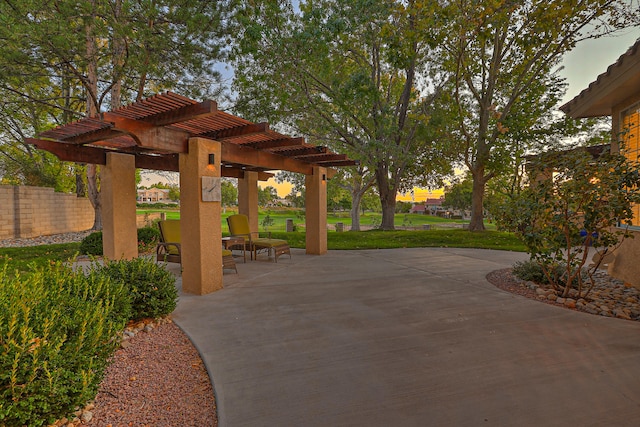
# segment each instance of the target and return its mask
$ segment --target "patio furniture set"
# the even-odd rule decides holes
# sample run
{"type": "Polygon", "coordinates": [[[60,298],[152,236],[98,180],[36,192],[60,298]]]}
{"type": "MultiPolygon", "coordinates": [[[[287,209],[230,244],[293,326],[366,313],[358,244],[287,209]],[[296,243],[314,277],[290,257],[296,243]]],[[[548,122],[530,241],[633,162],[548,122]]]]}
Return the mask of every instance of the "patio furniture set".
{"type": "MultiPolygon", "coordinates": [[[[290,248],[286,240],[276,239],[269,237],[259,237],[257,232],[251,232],[247,215],[237,214],[226,218],[231,236],[222,238],[222,261],[223,269],[230,269],[237,270],[233,251],[242,251],[243,262],[246,262],[246,254],[248,250],[251,260],[256,260],[259,252],[266,252],[269,258],[273,252],[274,262],[277,262],[279,256],[287,253],[291,259],[290,248]]],[[[180,227],[180,220],[165,220],[158,222],[160,233],[160,241],[156,248],[156,261],[181,263],[182,257],[180,227]]]]}

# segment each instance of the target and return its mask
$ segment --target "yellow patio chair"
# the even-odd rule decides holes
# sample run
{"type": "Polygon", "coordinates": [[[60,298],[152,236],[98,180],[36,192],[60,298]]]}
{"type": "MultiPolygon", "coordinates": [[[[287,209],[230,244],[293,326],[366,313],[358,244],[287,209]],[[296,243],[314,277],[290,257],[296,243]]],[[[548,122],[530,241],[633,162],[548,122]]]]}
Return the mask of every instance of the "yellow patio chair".
{"type": "Polygon", "coordinates": [[[156,250],[156,262],[164,261],[163,262],[181,263],[181,247],[180,220],[164,220],[158,222],[158,225],[160,233],[160,241],[157,245],[156,250]]]}
{"type": "MultiPolygon", "coordinates": [[[[156,261],[181,263],[181,245],[180,224],[180,220],[166,220],[157,222],[160,232],[160,241],[156,248],[156,261]]],[[[233,269],[237,272],[237,268],[231,250],[222,249],[222,259],[223,269],[233,269]]]]}
{"type": "Polygon", "coordinates": [[[245,246],[250,252],[252,259],[257,259],[257,252],[266,250],[269,257],[273,251],[275,263],[278,257],[283,254],[288,254],[291,259],[290,248],[286,240],[267,238],[260,238],[256,232],[251,233],[249,225],[248,216],[241,214],[236,214],[228,217],[227,221],[230,233],[232,237],[243,237],[245,240],[245,246]]]}

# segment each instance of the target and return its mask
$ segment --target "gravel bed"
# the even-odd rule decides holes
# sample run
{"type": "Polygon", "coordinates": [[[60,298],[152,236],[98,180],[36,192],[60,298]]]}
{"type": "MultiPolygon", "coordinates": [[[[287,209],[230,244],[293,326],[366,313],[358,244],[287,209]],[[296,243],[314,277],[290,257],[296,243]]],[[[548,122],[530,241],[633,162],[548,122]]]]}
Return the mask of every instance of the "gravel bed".
{"type": "Polygon", "coordinates": [[[147,327],[124,342],[128,343],[116,352],[103,380],[96,398],[80,416],[85,420],[75,426],[115,427],[125,426],[217,426],[217,418],[214,394],[208,374],[198,353],[184,333],[174,324],[169,321],[154,327],[147,327]]]}
{"type": "Polygon", "coordinates": [[[86,231],[41,236],[30,238],[17,238],[0,240],[0,248],[7,247],[25,247],[32,246],[56,244],[78,242],[82,241],[82,239],[91,233],[91,229],[86,231]]]}
{"type": "Polygon", "coordinates": [[[640,321],[640,289],[608,276],[605,271],[599,270],[595,275],[595,286],[585,299],[578,297],[573,290],[568,298],[562,298],[549,286],[544,286],[519,279],[512,274],[512,269],[508,268],[491,272],[486,277],[489,282],[500,289],[548,304],[600,316],[621,318],[625,320],[640,321]]]}

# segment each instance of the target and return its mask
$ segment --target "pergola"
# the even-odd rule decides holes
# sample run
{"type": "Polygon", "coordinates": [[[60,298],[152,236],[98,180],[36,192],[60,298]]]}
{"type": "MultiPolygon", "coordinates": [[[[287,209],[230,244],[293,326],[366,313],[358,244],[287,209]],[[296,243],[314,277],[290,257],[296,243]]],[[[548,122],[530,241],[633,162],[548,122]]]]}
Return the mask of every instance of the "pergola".
{"type": "Polygon", "coordinates": [[[239,212],[248,216],[252,231],[258,232],[258,181],[274,176],[268,171],[284,170],[306,174],[306,253],[319,255],[327,252],[326,215],[326,179],[334,172],[331,167],[355,165],[346,155],[333,153],[325,147],[307,144],[303,138],[293,138],[269,129],[268,123],[254,123],[219,110],[215,101],[199,102],[168,92],[129,105],[44,132],[26,141],[52,153],[62,160],[102,165],[101,186],[104,256],[111,259],[129,259],[137,257],[135,168],[180,172],[181,205],[180,206],[183,264],[182,284],[185,292],[203,295],[222,288],[222,262],[211,262],[221,258],[221,208],[219,198],[210,196],[207,190],[219,183],[219,177],[237,177],[239,212]]]}

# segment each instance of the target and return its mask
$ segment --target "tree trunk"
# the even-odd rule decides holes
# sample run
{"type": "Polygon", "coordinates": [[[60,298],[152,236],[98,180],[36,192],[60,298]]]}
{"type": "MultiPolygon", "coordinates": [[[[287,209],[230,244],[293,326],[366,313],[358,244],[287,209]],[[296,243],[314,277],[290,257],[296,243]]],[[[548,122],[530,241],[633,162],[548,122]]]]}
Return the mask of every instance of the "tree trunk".
{"type": "Polygon", "coordinates": [[[397,187],[395,185],[391,185],[388,175],[387,168],[378,165],[375,172],[376,180],[379,192],[382,210],[382,219],[380,227],[381,230],[394,230],[395,228],[394,222],[396,202],[397,187]]]}
{"type": "Polygon", "coordinates": [[[471,172],[473,176],[472,197],[472,201],[471,218],[469,226],[469,231],[480,231],[485,230],[483,219],[484,218],[483,211],[483,202],[485,186],[484,169],[482,169],[471,172]]]}
{"type": "Polygon", "coordinates": [[[350,212],[351,220],[351,227],[350,231],[360,231],[360,211],[359,211],[362,198],[363,194],[358,191],[354,190],[352,193],[352,204],[350,212]]]}
{"type": "MultiPolygon", "coordinates": [[[[97,97],[98,89],[98,74],[96,38],[94,33],[95,11],[93,19],[89,20],[85,27],[86,43],[86,53],[88,61],[86,96],[86,111],[88,117],[95,117],[98,113],[97,97]]],[[[92,230],[102,230],[101,204],[98,183],[98,169],[96,164],[87,164],[86,169],[88,197],[94,209],[95,218],[92,230]]],[[[94,12],[96,9],[96,3],[92,0],[91,5],[94,12]]]]}
{"type": "Polygon", "coordinates": [[[97,177],[98,173],[97,169],[97,165],[93,164],[88,164],[86,168],[88,193],[89,199],[94,209],[95,216],[94,220],[94,224],[92,230],[98,231],[102,229],[101,204],[99,191],[97,183],[97,177]]]}

